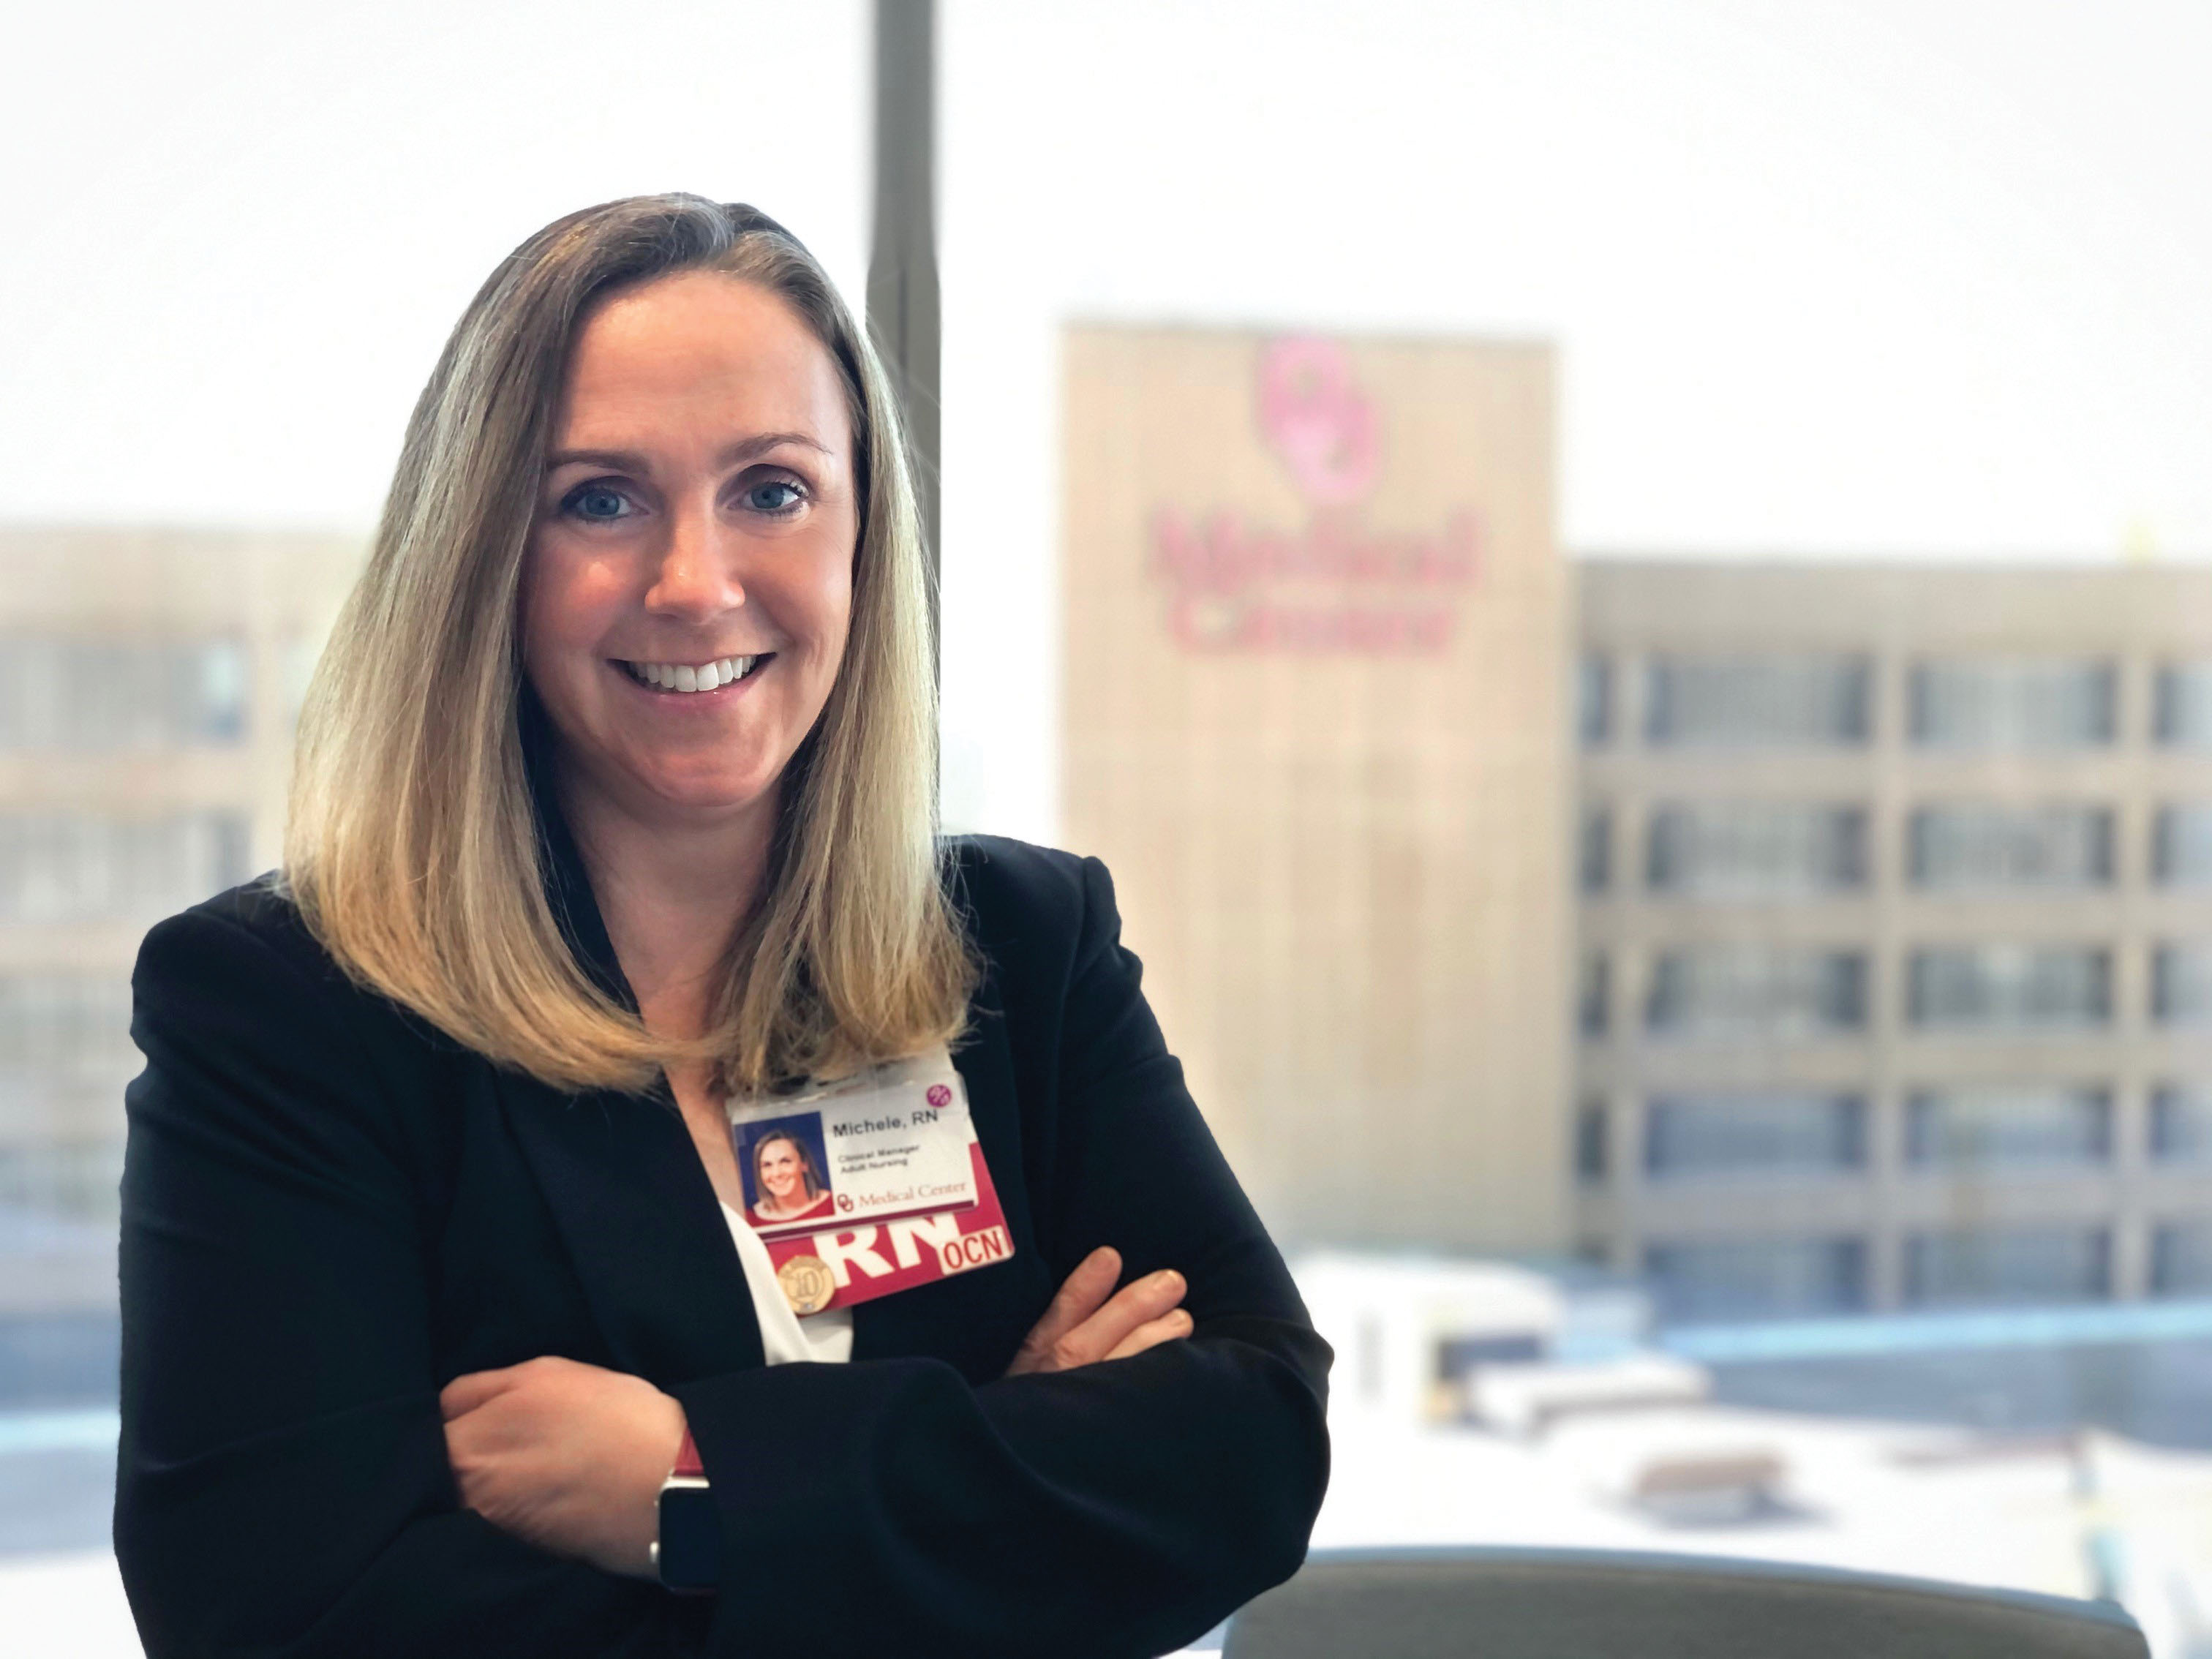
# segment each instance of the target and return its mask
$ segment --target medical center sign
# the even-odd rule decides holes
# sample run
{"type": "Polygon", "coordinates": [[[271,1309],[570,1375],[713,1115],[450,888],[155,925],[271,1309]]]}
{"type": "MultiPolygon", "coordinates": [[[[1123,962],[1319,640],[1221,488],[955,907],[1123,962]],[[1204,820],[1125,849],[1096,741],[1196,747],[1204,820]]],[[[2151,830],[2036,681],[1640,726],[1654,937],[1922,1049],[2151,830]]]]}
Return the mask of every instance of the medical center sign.
{"type": "Polygon", "coordinates": [[[1380,530],[1369,523],[1364,507],[1384,472],[1385,435],[1373,401],[1358,382],[1346,352],[1330,339],[1291,337],[1267,342],[1260,349],[1254,391],[1259,430],[1306,507],[1304,523],[1268,523],[1227,508],[1191,512],[1164,506],[1152,514],[1150,565],[1168,595],[1168,627],[1177,643],[1196,653],[1261,652],[1405,655],[1440,653],[1451,642],[1461,607],[1481,567],[1483,522],[1473,507],[1455,507],[1425,531],[1380,530]]]}

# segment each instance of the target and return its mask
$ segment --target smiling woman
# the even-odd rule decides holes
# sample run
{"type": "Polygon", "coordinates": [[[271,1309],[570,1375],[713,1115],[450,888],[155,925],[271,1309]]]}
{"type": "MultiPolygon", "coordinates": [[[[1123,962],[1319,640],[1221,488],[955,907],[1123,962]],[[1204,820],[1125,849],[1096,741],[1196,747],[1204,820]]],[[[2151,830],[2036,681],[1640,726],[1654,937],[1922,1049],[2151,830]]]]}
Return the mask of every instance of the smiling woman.
{"type": "MultiPolygon", "coordinates": [[[[368,571],[337,629],[304,708],[283,872],[307,923],[352,974],[486,1053],[573,1085],[640,1085],[669,1057],[672,1034],[729,1085],[754,1089],[947,1040],[963,1019],[969,958],[946,911],[930,837],[935,738],[924,583],[895,405],[874,356],[812,258],[764,216],[741,208],[726,247],[685,246],[696,225],[665,226],[643,198],[550,225],[494,274],[455,332],[417,409],[368,571]],[[531,790],[556,793],[568,830],[611,878],[640,890],[640,863],[681,873],[676,901],[741,912],[748,973],[722,975],[680,1031],[623,1008],[579,968],[536,879],[541,822],[531,790]],[[701,667],[744,656],[766,659],[695,705],[701,667]],[[439,697],[388,670],[392,661],[424,662],[439,697]],[[545,766],[532,769],[523,750],[550,720],[545,766]],[[757,890],[780,836],[779,878],[757,890]]],[[[684,930],[718,957],[729,939],[711,927],[684,930]]]]}
{"type": "Polygon", "coordinates": [[[995,839],[933,835],[934,708],[923,566],[896,409],[866,340],[805,250],[755,210],[665,196],[610,204],[550,225],[501,265],[461,320],[416,411],[372,558],[318,671],[303,716],[284,870],[164,922],[141,950],[133,1030],[149,1064],[131,1091],[121,1265],[125,1353],[116,1547],[149,1659],[198,1655],[1155,1654],[1193,1637],[1297,1565],[1325,1481],[1324,1346],[1201,1121],[1146,1007],[1097,862],[995,839]]]}
{"type": "Polygon", "coordinates": [[[575,766],[630,815],[660,823],[694,807],[772,810],[776,779],[828,701],[850,628],[852,552],[858,533],[850,420],[834,365],[804,324],[776,294],[711,274],[693,272],[607,301],[580,331],[532,544],[524,609],[524,664],[575,766]]]}

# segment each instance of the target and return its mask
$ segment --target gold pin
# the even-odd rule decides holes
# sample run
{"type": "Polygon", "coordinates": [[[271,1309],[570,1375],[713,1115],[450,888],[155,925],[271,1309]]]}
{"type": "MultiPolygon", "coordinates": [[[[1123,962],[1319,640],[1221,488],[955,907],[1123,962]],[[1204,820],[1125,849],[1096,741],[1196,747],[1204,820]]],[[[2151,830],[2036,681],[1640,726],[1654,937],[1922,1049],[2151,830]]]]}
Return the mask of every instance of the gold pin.
{"type": "Polygon", "coordinates": [[[787,1260],[779,1267],[776,1279],[793,1312],[802,1316],[817,1312],[829,1305],[836,1290],[829,1266],[819,1257],[810,1254],[797,1255],[787,1260]]]}

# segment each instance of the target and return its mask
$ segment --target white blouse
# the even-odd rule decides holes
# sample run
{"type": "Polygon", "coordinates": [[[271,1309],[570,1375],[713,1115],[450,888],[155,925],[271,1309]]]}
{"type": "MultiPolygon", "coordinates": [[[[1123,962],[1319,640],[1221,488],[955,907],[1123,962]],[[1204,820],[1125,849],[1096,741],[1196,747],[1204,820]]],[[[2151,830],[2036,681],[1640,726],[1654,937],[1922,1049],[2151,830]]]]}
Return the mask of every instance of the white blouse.
{"type": "Polygon", "coordinates": [[[850,1308],[832,1308],[802,1319],[793,1312],[782,1292],[765,1245],[740,1212],[724,1203],[720,1206],[735,1244],[751,1297],[768,1365],[798,1362],[842,1363],[849,1360],[852,1345],[852,1316],[850,1308]]]}

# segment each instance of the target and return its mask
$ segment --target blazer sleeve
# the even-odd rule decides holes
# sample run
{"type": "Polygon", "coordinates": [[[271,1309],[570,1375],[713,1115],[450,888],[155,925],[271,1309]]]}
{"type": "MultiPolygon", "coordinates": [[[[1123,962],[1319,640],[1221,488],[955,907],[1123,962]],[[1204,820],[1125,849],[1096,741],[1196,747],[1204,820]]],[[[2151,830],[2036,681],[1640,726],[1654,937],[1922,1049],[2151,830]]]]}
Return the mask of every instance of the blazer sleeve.
{"type": "Polygon", "coordinates": [[[1077,867],[1083,915],[1060,1009],[1050,1174],[1036,1202],[1056,1274],[1102,1243],[1116,1246],[1132,1274],[1174,1265],[1188,1275],[1194,1334],[1125,1360],[972,1387],[948,1365],[922,1359],[779,1368],[678,1389],[717,1494],[726,1550],[716,1650],[926,1655],[1050,1653],[1071,1659],[1137,1659],[1183,1644],[1297,1567],[1327,1481],[1326,1346],[1313,1332],[1286,1270],[1201,1121],[1140,992],[1137,960],[1123,948],[1105,869],[1091,860],[1077,867]]]}
{"type": "Polygon", "coordinates": [[[161,924],[143,943],[134,979],[134,1032],[148,1066],[130,1088],[120,1253],[123,1394],[114,1539],[120,1567],[149,1659],[330,1655],[659,1655],[692,1650],[704,1617],[653,1587],[544,1553],[458,1506],[439,1411],[422,1199],[375,1054],[348,1015],[349,996],[231,917],[199,910],[161,924]]]}

